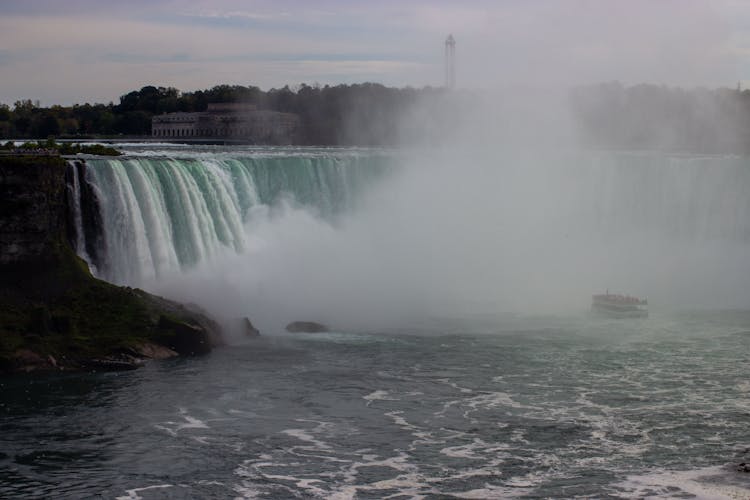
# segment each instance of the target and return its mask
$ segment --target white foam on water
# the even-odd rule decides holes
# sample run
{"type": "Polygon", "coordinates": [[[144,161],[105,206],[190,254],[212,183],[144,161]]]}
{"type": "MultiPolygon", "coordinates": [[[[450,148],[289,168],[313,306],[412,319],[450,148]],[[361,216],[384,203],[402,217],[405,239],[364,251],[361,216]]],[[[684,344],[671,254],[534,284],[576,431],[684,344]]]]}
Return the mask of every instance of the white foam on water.
{"type": "Polygon", "coordinates": [[[423,498],[418,492],[427,486],[419,480],[418,467],[409,462],[410,456],[402,451],[398,455],[386,458],[379,458],[376,454],[365,453],[359,456],[361,461],[339,459],[338,462],[350,464],[330,472],[320,473],[313,477],[300,477],[288,474],[268,473],[262,470],[268,468],[277,469],[300,464],[289,464],[276,461],[258,462],[248,459],[235,469],[235,474],[246,479],[241,486],[233,488],[245,498],[256,498],[268,493],[278,496],[278,487],[287,490],[295,497],[301,493],[321,498],[333,498],[343,500],[356,498],[359,492],[370,491],[381,491],[387,489],[398,489],[403,494],[408,494],[413,498],[423,498]],[[388,467],[400,474],[396,477],[367,484],[356,484],[360,469],[366,467],[388,467]],[[279,482],[293,483],[294,488],[279,482]],[[258,479],[262,479],[262,484],[254,484],[258,479]],[[331,486],[332,490],[326,490],[323,486],[331,486]]]}
{"type": "Polygon", "coordinates": [[[154,485],[145,487],[126,490],[126,496],[115,497],[116,500],[143,500],[143,498],[137,493],[140,492],[155,489],[160,489],[171,488],[175,485],[167,484],[160,485],[154,485]]]}
{"type": "Polygon", "coordinates": [[[187,414],[187,410],[183,408],[180,408],[179,412],[185,422],[167,421],[160,424],[155,424],[154,427],[165,431],[172,436],[177,436],[180,431],[187,429],[210,429],[206,422],[187,414]]]}
{"type": "Polygon", "coordinates": [[[366,406],[370,406],[373,401],[379,401],[383,400],[390,401],[397,401],[400,399],[390,396],[388,391],[384,390],[375,390],[375,391],[363,397],[363,399],[367,401],[366,406]]]}
{"type": "MultiPolygon", "coordinates": [[[[397,494],[382,497],[387,498],[407,496],[414,499],[421,499],[426,498],[425,493],[426,486],[422,477],[417,472],[402,474],[395,478],[378,481],[367,485],[359,485],[358,489],[364,491],[397,490],[397,494]]],[[[438,493],[433,489],[429,487],[428,493],[438,493]]]]}
{"type": "Polygon", "coordinates": [[[515,401],[508,393],[502,392],[490,392],[488,393],[482,393],[466,399],[461,399],[449,401],[443,404],[442,409],[434,414],[437,416],[443,416],[452,407],[457,407],[468,408],[463,413],[463,418],[474,421],[469,415],[480,410],[495,409],[501,407],[518,409],[522,408],[531,409],[535,409],[535,407],[525,406],[515,401]]]}
{"type": "Polygon", "coordinates": [[[455,458],[462,458],[476,460],[487,460],[492,457],[497,458],[510,456],[506,453],[510,446],[503,444],[490,444],[478,438],[474,438],[472,442],[467,444],[443,448],[439,453],[455,458]]]}
{"type": "Polygon", "coordinates": [[[408,422],[402,417],[403,411],[391,411],[384,414],[389,417],[393,420],[395,424],[402,428],[412,430],[420,430],[419,427],[413,425],[408,422]]]}
{"type": "Polygon", "coordinates": [[[517,498],[525,496],[530,492],[524,488],[519,488],[499,487],[486,484],[484,488],[465,491],[463,492],[451,492],[451,497],[465,499],[476,499],[483,500],[496,499],[517,498]]]}
{"type": "Polygon", "coordinates": [[[417,396],[423,396],[424,394],[424,392],[418,391],[411,391],[404,394],[406,396],[412,397],[417,396]]]}
{"type": "Polygon", "coordinates": [[[450,379],[444,378],[442,379],[437,379],[438,382],[441,382],[448,385],[453,388],[460,391],[462,393],[471,393],[474,391],[471,389],[458,386],[455,382],[451,382],[450,379]]]}
{"type": "Polygon", "coordinates": [[[244,484],[242,485],[234,485],[233,489],[239,496],[236,498],[247,499],[255,499],[260,497],[263,493],[262,489],[255,488],[244,484]]]}
{"type": "Polygon", "coordinates": [[[319,479],[301,478],[293,476],[265,474],[266,479],[286,481],[294,483],[296,487],[309,493],[325,499],[328,495],[328,491],[316,485],[325,482],[319,479]]]}
{"type": "Polygon", "coordinates": [[[271,482],[264,478],[268,477],[258,468],[267,467],[272,467],[280,465],[272,462],[267,462],[255,463],[251,460],[247,460],[235,468],[234,474],[243,479],[242,483],[233,486],[233,490],[242,496],[240,498],[259,498],[268,494],[272,494],[278,497],[278,489],[283,489],[289,493],[289,498],[299,496],[297,492],[292,488],[284,484],[277,482],[271,482]],[[255,483],[258,478],[263,478],[260,484],[255,483]]]}
{"type": "Polygon", "coordinates": [[[512,431],[511,436],[510,438],[511,442],[515,442],[525,444],[530,444],[529,441],[524,438],[525,432],[525,430],[521,429],[516,429],[512,431]]]}
{"type": "Polygon", "coordinates": [[[725,467],[716,466],[684,471],[672,471],[654,472],[637,475],[628,476],[626,480],[615,485],[624,491],[622,498],[631,498],[635,497],[647,499],[670,498],[679,496],[692,495],[699,500],[745,500],[750,499],[750,479],[739,475],[741,473],[732,474],[725,467]]]}
{"type": "MultiPolygon", "coordinates": [[[[533,472],[522,476],[518,476],[512,477],[505,481],[504,482],[505,485],[510,487],[517,488],[529,489],[534,488],[538,485],[545,479],[549,479],[549,475],[545,478],[539,473],[533,473],[533,472]]],[[[528,490],[523,493],[528,495],[528,490]]]]}
{"type": "Polygon", "coordinates": [[[410,456],[404,452],[400,452],[399,454],[393,457],[378,459],[378,455],[362,455],[363,462],[354,462],[351,467],[351,470],[357,470],[364,467],[387,467],[402,472],[409,472],[413,471],[417,468],[409,462],[410,456]]]}
{"type": "Polygon", "coordinates": [[[332,448],[330,446],[322,441],[317,439],[310,434],[304,429],[288,429],[281,431],[281,433],[294,437],[302,441],[313,444],[317,450],[329,450],[332,448]]]}

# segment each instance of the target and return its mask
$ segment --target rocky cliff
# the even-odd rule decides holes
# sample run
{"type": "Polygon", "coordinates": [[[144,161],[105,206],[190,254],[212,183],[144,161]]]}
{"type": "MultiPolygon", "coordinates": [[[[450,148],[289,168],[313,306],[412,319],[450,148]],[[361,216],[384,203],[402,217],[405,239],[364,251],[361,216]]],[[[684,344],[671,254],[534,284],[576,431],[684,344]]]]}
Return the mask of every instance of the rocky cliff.
{"type": "Polygon", "coordinates": [[[85,263],[74,252],[68,241],[70,231],[67,220],[65,172],[70,166],[60,156],[0,156],[0,372],[39,369],[119,369],[136,367],[146,358],[202,354],[221,342],[218,325],[202,314],[137,289],[118,287],[94,278],[85,263]]]}

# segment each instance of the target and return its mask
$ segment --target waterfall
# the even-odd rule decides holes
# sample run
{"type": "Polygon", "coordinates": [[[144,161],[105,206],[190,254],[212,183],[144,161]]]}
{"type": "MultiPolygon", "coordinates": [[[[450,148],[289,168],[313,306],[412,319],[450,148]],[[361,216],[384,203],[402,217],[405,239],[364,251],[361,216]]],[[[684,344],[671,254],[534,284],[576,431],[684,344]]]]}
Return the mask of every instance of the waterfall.
{"type": "Polygon", "coordinates": [[[79,170],[76,162],[71,162],[68,166],[67,193],[68,205],[72,226],[71,242],[77,254],[87,261],[92,261],[86,252],[81,201],[81,188],[79,170]]]}
{"type": "Polygon", "coordinates": [[[278,155],[271,156],[175,158],[157,157],[96,158],[86,160],[85,181],[96,192],[103,241],[97,253],[103,256],[100,263],[87,251],[86,230],[82,215],[79,169],[73,164],[69,189],[72,193],[72,217],[75,228],[74,244],[79,254],[97,269],[98,277],[120,284],[138,285],[168,273],[188,268],[223,251],[242,252],[245,248],[245,225],[254,207],[270,206],[286,198],[329,219],[355,206],[358,192],[384,173],[386,164],[382,155],[278,155]]]}
{"type": "Polygon", "coordinates": [[[589,209],[588,217],[592,225],[604,234],[613,235],[618,232],[657,234],[688,244],[704,242],[749,243],[750,239],[750,166],[746,158],[734,156],[667,156],[650,154],[624,153],[616,154],[600,153],[591,156],[584,161],[576,174],[582,185],[576,190],[584,196],[582,200],[589,209]]]}
{"type": "Polygon", "coordinates": [[[81,197],[76,246],[101,278],[120,284],[139,286],[188,302],[205,303],[240,317],[252,303],[254,317],[280,303],[309,317],[342,316],[342,308],[352,317],[388,304],[380,316],[425,306],[444,311],[463,302],[487,303],[491,310],[571,305],[605,287],[648,297],[656,302],[695,304],[738,304],[745,298],[743,278],[750,270],[750,168],[744,158],[732,156],[701,156],[622,152],[505,152],[498,150],[363,152],[352,154],[336,150],[318,150],[317,154],[281,147],[242,155],[199,151],[180,155],[143,153],[124,157],[88,159],[70,189],[81,197]]]}

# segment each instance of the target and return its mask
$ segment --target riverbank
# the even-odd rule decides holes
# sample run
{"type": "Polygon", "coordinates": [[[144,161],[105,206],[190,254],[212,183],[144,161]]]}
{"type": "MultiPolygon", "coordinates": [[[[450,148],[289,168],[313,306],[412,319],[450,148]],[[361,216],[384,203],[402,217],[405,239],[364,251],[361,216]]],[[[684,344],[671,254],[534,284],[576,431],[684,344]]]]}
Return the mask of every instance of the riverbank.
{"type": "Polygon", "coordinates": [[[68,240],[67,193],[65,179],[66,161],[58,156],[42,155],[11,155],[0,157],[0,310],[0,373],[42,370],[107,370],[137,368],[147,359],[206,353],[221,342],[221,332],[217,324],[202,313],[137,289],[116,286],[93,277],[85,262],[76,255],[68,240]]]}

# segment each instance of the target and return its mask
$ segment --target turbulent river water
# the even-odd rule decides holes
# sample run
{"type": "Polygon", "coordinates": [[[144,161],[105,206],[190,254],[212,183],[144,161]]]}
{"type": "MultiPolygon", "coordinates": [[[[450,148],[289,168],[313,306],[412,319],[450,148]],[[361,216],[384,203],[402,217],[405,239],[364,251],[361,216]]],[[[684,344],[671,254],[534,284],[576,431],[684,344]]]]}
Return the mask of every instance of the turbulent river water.
{"type": "Polygon", "coordinates": [[[291,336],[277,333],[218,350],[206,357],[153,363],[135,372],[4,379],[0,383],[0,496],[4,498],[455,498],[750,498],[750,476],[736,471],[737,464],[750,460],[749,314],[734,312],[652,314],[649,319],[609,321],[583,317],[450,320],[396,332],[337,332],[291,336]]]}
{"type": "Polygon", "coordinates": [[[198,304],[224,320],[249,316],[261,327],[262,337],[248,338],[230,330],[227,345],[204,357],[153,362],[135,372],[11,377],[0,381],[0,497],[5,498],[604,498],[750,498],[750,474],[737,471],[738,464],[750,461],[750,293],[750,172],[743,158],[597,152],[547,155],[485,151],[475,155],[437,151],[408,152],[330,149],[196,147],[123,144],[127,157],[90,160],[71,185],[78,250],[100,277],[198,304]],[[649,318],[610,320],[587,315],[590,296],[610,286],[649,297],[649,318]],[[97,194],[101,227],[96,240],[86,241],[85,218],[84,182],[97,194]],[[287,334],[282,325],[296,319],[323,320],[333,326],[328,333],[287,334]]]}

